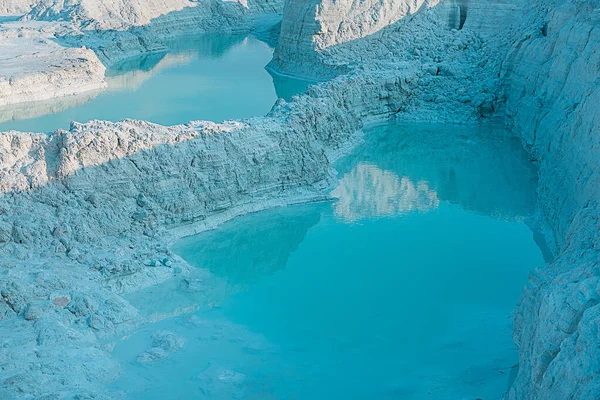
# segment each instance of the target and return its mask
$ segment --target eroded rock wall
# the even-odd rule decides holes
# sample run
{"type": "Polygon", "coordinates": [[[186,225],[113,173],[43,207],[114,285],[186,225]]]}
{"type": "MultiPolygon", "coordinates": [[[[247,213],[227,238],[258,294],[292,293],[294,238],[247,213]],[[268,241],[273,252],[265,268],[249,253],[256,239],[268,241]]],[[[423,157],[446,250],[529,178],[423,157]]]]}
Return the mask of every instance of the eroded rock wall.
{"type": "Polygon", "coordinates": [[[524,1],[488,0],[430,0],[426,1],[400,0],[345,2],[332,2],[319,0],[288,1],[284,13],[279,41],[269,68],[278,73],[314,79],[321,79],[345,72],[359,65],[366,63],[412,59],[421,57],[421,50],[432,52],[437,59],[444,58],[439,49],[440,43],[449,45],[453,38],[448,33],[465,30],[476,34],[479,39],[493,42],[500,54],[489,58],[501,59],[503,50],[498,43],[500,39],[508,43],[512,28],[517,25],[525,6],[524,1]],[[420,47],[418,53],[414,52],[416,46],[420,47]]]}
{"type": "MultiPolygon", "coordinates": [[[[369,118],[385,118],[397,111],[418,104],[423,93],[414,89],[424,70],[400,68],[390,71],[349,75],[310,89],[309,95],[297,97],[292,103],[279,102],[268,117],[221,124],[197,122],[170,128],[135,120],[118,123],[95,121],[50,135],[13,132],[1,134],[0,149],[1,192],[0,201],[0,268],[5,271],[0,280],[0,318],[10,347],[0,352],[0,364],[5,366],[0,373],[0,398],[49,395],[112,397],[105,385],[119,373],[107,350],[97,341],[126,333],[143,322],[136,310],[120,296],[179,275],[191,274],[189,267],[170,252],[166,245],[175,238],[210,227],[244,213],[268,207],[322,199],[337,180],[331,163],[347,152],[360,140],[362,123],[369,118]]],[[[477,120],[478,109],[467,105],[435,113],[439,121],[477,120]]]]}
{"type": "Polygon", "coordinates": [[[101,1],[95,0],[79,0],[75,1],[53,0],[40,0],[27,15],[27,19],[38,20],[61,20],[74,22],[97,29],[112,29],[123,30],[135,26],[146,25],[152,18],[195,5],[187,0],[105,0],[101,1]]]}
{"type": "Polygon", "coordinates": [[[600,176],[600,32],[600,1],[539,2],[528,15],[522,33],[506,63],[506,88],[507,112],[540,166],[540,177],[538,206],[549,243],[557,257],[554,262],[533,272],[516,313],[514,336],[520,350],[519,374],[510,392],[510,399],[597,399],[600,394],[600,351],[597,344],[600,339],[600,274],[598,267],[600,176]]]}

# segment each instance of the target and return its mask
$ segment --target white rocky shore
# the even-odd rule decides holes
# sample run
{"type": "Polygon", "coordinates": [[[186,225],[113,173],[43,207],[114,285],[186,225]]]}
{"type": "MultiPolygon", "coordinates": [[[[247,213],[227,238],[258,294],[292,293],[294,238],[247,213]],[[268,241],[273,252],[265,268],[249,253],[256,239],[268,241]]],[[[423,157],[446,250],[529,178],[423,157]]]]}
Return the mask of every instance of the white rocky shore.
{"type": "MultiPolygon", "coordinates": [[[[113,342],[146,321],[122,296],[172,278],[191,276],[192,268],[168,250],[175,239],[216,225],[241,214],[269,207],[324,199],[338,181],[332,164],[361,140],[363,125],[393,116],[401,120],[469,123],[500,116],[512,125],[539,166],[537,221],[556,257],[551,264],[535,267],[516,312],[514,338],[520,349],[519,372],[506,397],[513,399],[596,399],[600,397],[600,284],[598,266],[600,175],[600,4],[599,0],[472,1],[427,1],[389,0],[363,2],[288,1],[284,10],[280,39],[271,68],[282,73],[313,78],[336,77],[288,103],[280,100],[269,115],[239,122],[214,123],[197,121],[169,128],[141,121],[74,123],[70,130],[52,134],[3,132],[0,139],[0,398],[121,398],[123,394],[107,392],[106,386],[120,371],[110,352],[113,342]]],[[[193,32],[248,32],[282,10],[280,2],[223,3],[211,0],[189,3],[180,1],[116,2],[79,0],[74,2],[0,3],[5,12],[29,12],[25,19],[0,27],[0,47],[11,48],[0,55],[0,101],[15,103],[103,89],[105,66],[142,52],[164,51],[163,38],[193,32]],[[25,72],[14,69],[27,64],[25,72]]]]}
{"type": "Polygon", "coordinates": [[[0,13],[28,12],[0,26],[0,106],[83,94],[105,88],[107,84],[104,74],[106,68],[133,57],[152,52],[163,53],[168,51],[163,41],[173,37],[203,33],[245,33],[267,29],[280,17],[282,5],[278,0],[255,2],[223,2],[219,0],[200,0],[191,2],[187,0],[114,0],[110,1],[80,0],[72,2],[46,0],[37,2],[30,7],[30,3],[15,0],[16,3],[0,4],[0,13]]]}
{"type": "Polygon", "coordinates": [[[26,23],[12,22],[0,26],[0,106],[39,100],[44,100],[87,92],[104,88],[106,84],[104,77],[105,67],[93,51],[85,48],[64,48],[53,41],[54,35],[65,27],[42,22],[32,22],[26,23]]]}

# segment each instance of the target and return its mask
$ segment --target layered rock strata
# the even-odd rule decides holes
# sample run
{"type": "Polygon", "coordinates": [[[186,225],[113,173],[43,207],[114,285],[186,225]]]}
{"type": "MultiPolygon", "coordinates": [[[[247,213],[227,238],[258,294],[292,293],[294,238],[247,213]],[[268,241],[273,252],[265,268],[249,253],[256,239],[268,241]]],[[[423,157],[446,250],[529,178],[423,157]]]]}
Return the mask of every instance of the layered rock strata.
{"type": "Polygon", "coordinates": [[[567,1],[538,5],[533,11],[520,39],[515,44],[505,66],[507,112],[540,167],[540,175],[538,208],[548,241],[556,256],[555,262],[533,271],[516,312],[514,337],[520,351],[520,371],[510,393],[511,399],[597,399],[600,394],[600,351],[597,345],[600,338],[600,285],[598,263],[600,192],[600,78],[600,3],[567,1]]]}
{"type": "Polygon", "coordinates": [[[107,86],[104,77],[105,67],[93,51],[85,48],[66,48],[59,45],[52,40],[57,27],[42,23],[10,23],[0,29],[0,106],[72,95],[101,89],[107,86]]]}
{"type": "MultiPolygon", "coordinates": [[[[117,396],[105,392],[105,384],[116,376],[109,353],[93,338],[109,338],[128,331],[142,322],[136,311],[119,296],[188,272],[188,266],[171,253],[165,245],[182,235],[194,233],[240,214],[272,206],[322,199],[337,180],[331,164],[360,140],[363,120],[382,117],[419,103],[422,92],[410,90],[428,72],[400,69],[383,74],[351,75],[311,89],[309,95],[297,97],[292,103],[280,102],[268,117],[222,124],[195,122],[170,128],[134,120],[115,123],[96,121],[50,135],[14,132],[3,133],[0,151],[2,166],[0,207],[3,217],[0,229],[2,268],[2,294],[3,326],[9,326],[21,341],[0,351],[4,397],[14,397],[20,392],[29,395],[53,394],[117,396]],[[76,371],[94,370],[94,379],[84,379],[76,371]],[[77,358],[79,347],[93,352],[93,356],[77,358]],[[59,351],[67,355],[57,357],[59,351]]],[[[456,111],[434,113],[439,120],[456,121],[479,118],[477,108],[457,107],[456,111]]]]}
{"type": "MultiPolygon", "coordinates": [[[[523,2],[474,1],[466,2],[449,1],[438,4],[401,2],[400,14],[388,14],[387,2],[375,3],[338,4],[349,22],[335,21],[335,3],[289,2],[281,29],[280,46],[274,66],[285,72],[329,76],[354,71],[312,89],[292,102],[278,104],[269,116],[239,123],[213,124],[196,122],[172,128],[135,121],[117,123],[93,122],[51,135],[10,132],[0,138],[0,214],[0,250],[2,269],[0,312],[4,341],[0,354],[2,387],[0,397],[55,395],[98,395],[108,399],[104,386],[118,371],[98,339],[129,331],[141,322],[138,312],[119,296],[190,271],[187,265],[173,255],[165,245],[176,238],[219,223],[239,214],[271,206],[321,199],[336,179],[330,164],[360,139],[362,123],[394,114],[403,120],[466,122],[506,114],[540,166],[538,218],[556,258],[533,272],[516,312],[514,336],[520,351],[519,372],[508,394],[513,399],[596,399],[600,393],[598,353],[600,283],[598,279],[598,172],[599,92],[600,5],[597,0],[582,2],[539,1],[526,7],[523,2]],[[382,23],[361,18],[362,5],[381,17],[382,23]]],[[[106,50],[103,58],[109,62],[131,53],[160,49],[159,42],[133,44],[140,35],[129,32],[132,44],[106,50]]],[[[169,34],[171,16],[165,17],[150,35],[169,34]]],[[[236,11],[224,26],[241,26],[245,13],[236,11]]],[[[83,29],[81,35],[61,35],[62,40],[94,41],[83,29]]],[[[181,14],[195,15],[199,7],[188,7],[181,14]]],[[[109,40],[96,37],[96,50],[109,40]]]]}

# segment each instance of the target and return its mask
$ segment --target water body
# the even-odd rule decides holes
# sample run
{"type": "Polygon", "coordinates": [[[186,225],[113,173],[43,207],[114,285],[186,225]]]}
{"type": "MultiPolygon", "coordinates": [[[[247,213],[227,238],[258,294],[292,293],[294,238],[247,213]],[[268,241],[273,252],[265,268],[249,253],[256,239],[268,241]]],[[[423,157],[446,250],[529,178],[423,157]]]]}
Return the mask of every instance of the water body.
{"type": "Polygon", "coordinates": [[[251,36],[233,35],[204,35],[202,36],[181,38],[167,43],[170,50],[168,54],[152,54],[129,60],[107,71],[106,75],[109,86],[107,90],[43,101],[0,108],[0,131],[13,129],[22,131],[51,132],[59,128],[68,129],[71,121],[84,122],[95,119],[117,121],[127,118],[146,120],[165,125],[172,125],[197,120],[208,120],[219,122],[229,119],[238,119],[264,115],[269,112],[278,97],[289,99],[292,95],[305,91],[308,82],[271,76],[264,68],[272,58],[273,49],[263,42],[251,36]]]}
{"type": "Polygon", "coordinates": [[[125,392],[128,399],[415,399],[499,399],[508,386],[517,361],[517,351],[511,339],[512,313],[531,269],[545,262],[526,222],[534,209],[536,172],[517,140],[498,126],[453,127],[389,124],[369,130],[365,144],[337,165],[341,184],[331,193],[337,200],[267,211],[240,217],[214,230],[180,240],[172,249],[196,268],[193,275],[132,294],[129,299],[151,323],[114,347],[114,354],[121,362],[124,374],[111,388],[125,392]],[[185,341],[181,349],[160,360],[146,363],[139,356],[152,347],[151,336],[167,330],[185,341]]]}

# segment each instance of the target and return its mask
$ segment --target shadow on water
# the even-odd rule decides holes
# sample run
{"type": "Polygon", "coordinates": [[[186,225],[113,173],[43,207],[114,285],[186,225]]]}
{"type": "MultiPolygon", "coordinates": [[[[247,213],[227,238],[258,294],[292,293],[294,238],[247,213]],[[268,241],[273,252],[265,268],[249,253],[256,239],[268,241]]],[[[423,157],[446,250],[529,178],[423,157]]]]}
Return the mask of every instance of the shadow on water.
{"type": "Polygon", "coordinates": [[[281,98],[289,102],[292,100],[292,97],[306,92],[309,86],[316,84],[315,82],[300,79],[292,78],[285,76],[273,73],[269,71],[272,77],[275,90],[278,98],[281,98]]]}
{"type": "Polygon", "coordinates": [[[161,284],[139,291],[128,296],[128,301],[150,320],[159,320],[194,311],[200,308],[219,304],[233,293],[246,289],[251,284],[284,268],[290,256],[303,241],[309,229],[318,223],[322,212],[329,208],[330,204],[315,204],[308,207],[289,207],[272,210],[268,214],[262,213],[249,214],[235,219],[226,225],[232,229],[217,229],[203,233],[202,240],[197,240],[197,236],[191,236],[178,241],[171,249],[177,253],[185,251],[185,260],[196,269],[192,271],[191,275],[184,278],[176,278],[161,284]],[[148,302],[149,297],[155,301],[148,302]]]}
{"type": "Polygon", "coordinates": [[[289,207],[274,210],[266,215],[259,215],[259,222],[255,213],[238,218],[230,223],[230,230],[216,229],[205,233],[201,242],[192,236],[181,240],[171,249],[177,253],[185,248],[186,258],[191,265],[202,268],[206,268],[219,277],[225,279],[230,285],[246,285],[284,268],[291,253],[295,251],[299,245],[304,239],[308,230],[319,222],[321,212],[329,206],[322,204],[308,208],[289,207]]]}

